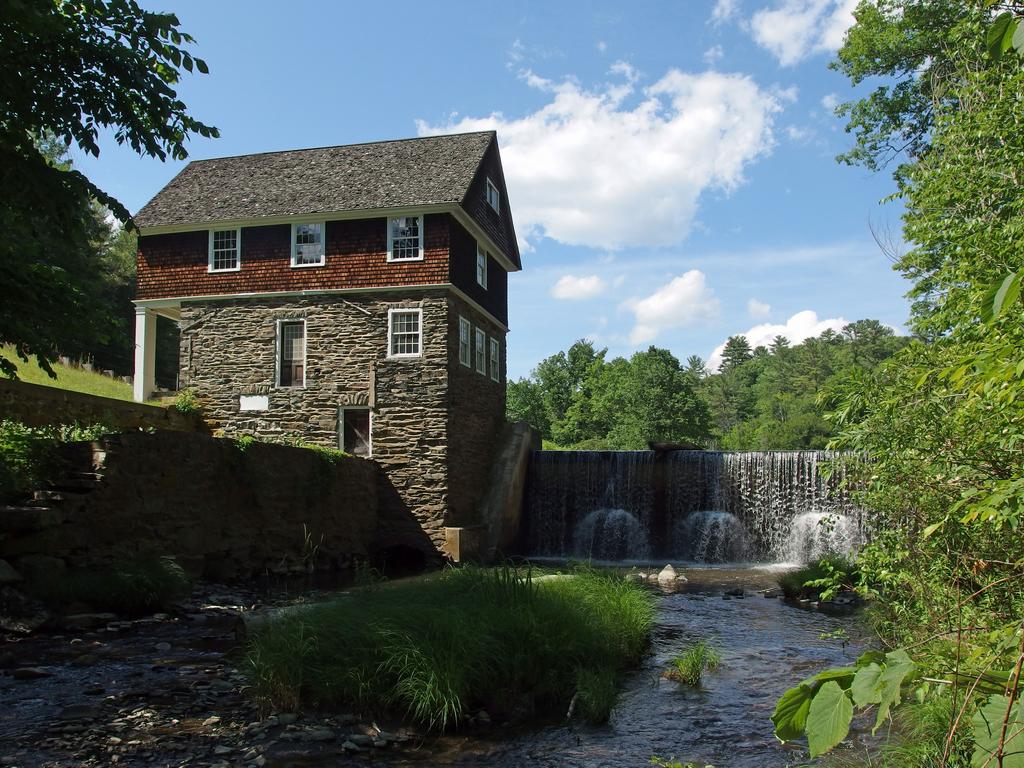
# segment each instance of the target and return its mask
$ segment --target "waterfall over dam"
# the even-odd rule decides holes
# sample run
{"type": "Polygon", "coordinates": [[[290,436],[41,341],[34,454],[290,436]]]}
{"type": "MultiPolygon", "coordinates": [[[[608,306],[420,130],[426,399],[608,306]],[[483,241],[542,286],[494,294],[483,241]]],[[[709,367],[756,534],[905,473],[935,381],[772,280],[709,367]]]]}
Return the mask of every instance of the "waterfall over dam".
{"type": "Polygon", "coordinates": [[[607,561],[664,560],[711,563],[732,562],[806,562],[827,554],[849,554],[862,542],[862,513],[854,504],[845,485],[846,465],[853,458],[845,455],[810,451],[735,452],[681,450],[671,451],[534,451],[529,464],[522,524],[523,555],[565,557],[607,561]]]}

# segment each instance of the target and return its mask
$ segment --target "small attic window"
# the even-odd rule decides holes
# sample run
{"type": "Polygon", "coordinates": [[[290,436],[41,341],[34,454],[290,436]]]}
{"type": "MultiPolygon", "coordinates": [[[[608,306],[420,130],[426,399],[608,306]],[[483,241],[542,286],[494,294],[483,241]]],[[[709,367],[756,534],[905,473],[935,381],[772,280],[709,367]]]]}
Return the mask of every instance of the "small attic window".
{"type": "Polygon", "coordinates": [[[500,192],[490,178],[487,178],[486,183],[486,201],[495,212],[500,212],[500,192]]]}

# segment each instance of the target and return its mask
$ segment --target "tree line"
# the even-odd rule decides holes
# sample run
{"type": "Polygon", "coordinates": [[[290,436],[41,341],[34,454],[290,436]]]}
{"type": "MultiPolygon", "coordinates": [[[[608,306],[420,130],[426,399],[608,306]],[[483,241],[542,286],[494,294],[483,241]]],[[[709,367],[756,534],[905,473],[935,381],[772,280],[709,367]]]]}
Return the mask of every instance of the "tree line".
{"type": "Polygon", "coordinates": [[[732,336],[726,341],[719,370],[712,373],[703,358],[691,354],[683,364],[669,350],[652,346],[627,358],[608,359],[607,351],[584,339],[540,362],[529,376],[507,384],[507,418],[534,424],[550,447],[585,449],[640,450],[652,443],[674,443],[732,450],[823,449],[835,433],[826,419],[822,398],[842,381],[874,369],[909,342],[878,321],[869,319],[847,324],[840,333],[830,330],[793,346],[784,336],[777,336],[769,345],[753,348],[743,335],[732,336]]]}

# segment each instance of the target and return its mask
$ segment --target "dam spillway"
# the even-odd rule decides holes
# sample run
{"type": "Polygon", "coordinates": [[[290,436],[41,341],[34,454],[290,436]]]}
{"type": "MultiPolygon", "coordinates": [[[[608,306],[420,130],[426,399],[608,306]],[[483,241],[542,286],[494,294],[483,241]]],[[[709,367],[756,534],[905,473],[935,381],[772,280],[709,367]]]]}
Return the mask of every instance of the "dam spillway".
{"type": "Polygon", "coordinates": [[[854,503],[846,482],[846,468],[853,459],[850,455],[813,451],[732,452],[683,450],[669,451],[534,451],[528,468],[521,534],[523,555],[561,557],[603,561],[673,560],[706,563],[739,562],[807,562],[828,554],[850,554],[863,539],[863,513],[854,503]]]}

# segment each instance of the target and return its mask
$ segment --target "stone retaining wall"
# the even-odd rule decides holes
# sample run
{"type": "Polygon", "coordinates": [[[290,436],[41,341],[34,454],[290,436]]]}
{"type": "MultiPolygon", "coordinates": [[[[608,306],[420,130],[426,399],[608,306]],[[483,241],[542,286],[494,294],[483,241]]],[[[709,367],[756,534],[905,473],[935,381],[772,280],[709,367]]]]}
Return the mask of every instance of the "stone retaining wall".
{"type": "Polygon", "coordinates": [[[378,530],[378,469],[373,462],[356,458],[329,459],[311,450],[254,442],[243,449],[233,441],[200,434],[160,432],[113,435],[96,442],[67,445],[67,473],[29,507],[0,509],[0,559],[11,561],[18,570],[26,559],[53,558],[54,567],[96,567],[148,556],[172,555],[193,575],[222,580],[264,574],[294,573],[341,568],[374,554],[378,530]]]}
{"type": "Polygon", "coordinates": [[[31,426],[43,426],[76,423],[83,426],[101,424],[128,429],[153,429],[183,431],[200,431],[204,429],[201,419],[195,416],[183,414],[175,409],[120,400],[19,381],[0,378],[0,419],[16,420],[31,426]]]}

